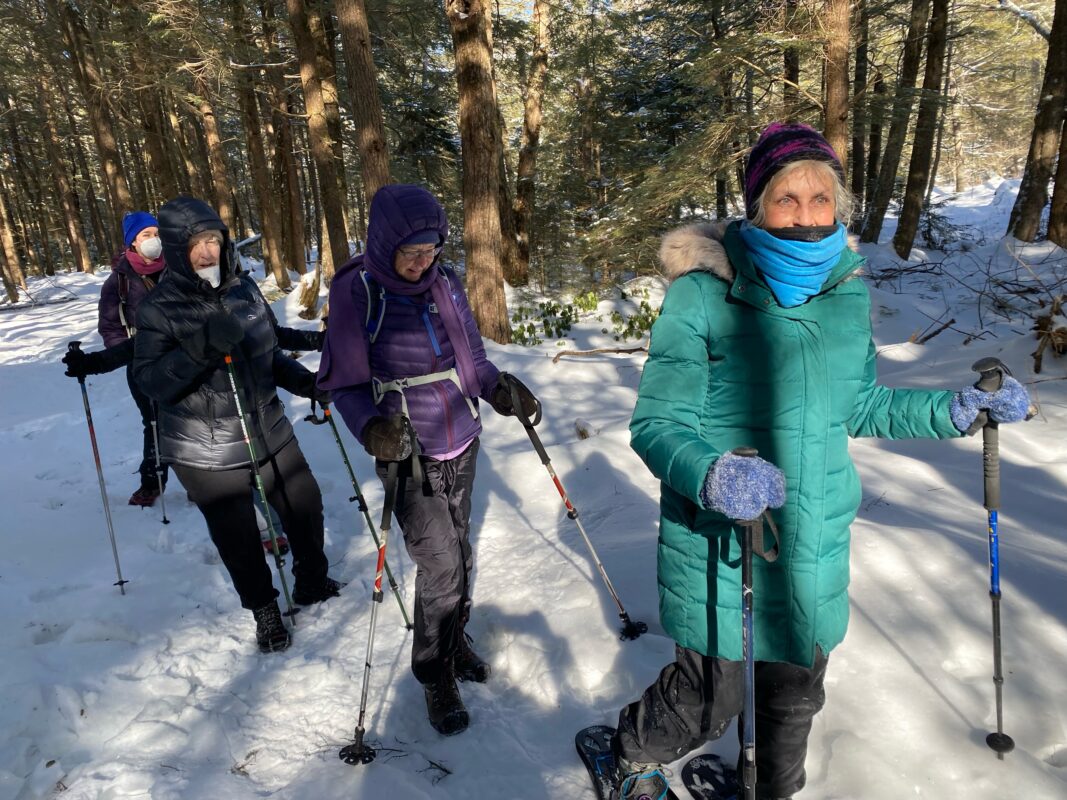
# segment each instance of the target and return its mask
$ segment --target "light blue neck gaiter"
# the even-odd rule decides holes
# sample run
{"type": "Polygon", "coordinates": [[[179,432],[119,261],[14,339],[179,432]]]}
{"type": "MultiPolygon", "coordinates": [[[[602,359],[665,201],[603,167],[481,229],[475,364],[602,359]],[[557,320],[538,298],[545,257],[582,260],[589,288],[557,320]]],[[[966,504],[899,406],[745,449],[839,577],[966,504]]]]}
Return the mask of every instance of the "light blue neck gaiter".
{"type": "Polygon", "coordinates": [[[746,220],[740,225],[739,233],[754,264],[759,270],[781,306],[787,308],[799,306],[818,293],[826,279],[839,260],[847,244],[847,233],[844,224],[837,223],[836,232],[817,242],[810,242],[780,239],[746,220]]]}

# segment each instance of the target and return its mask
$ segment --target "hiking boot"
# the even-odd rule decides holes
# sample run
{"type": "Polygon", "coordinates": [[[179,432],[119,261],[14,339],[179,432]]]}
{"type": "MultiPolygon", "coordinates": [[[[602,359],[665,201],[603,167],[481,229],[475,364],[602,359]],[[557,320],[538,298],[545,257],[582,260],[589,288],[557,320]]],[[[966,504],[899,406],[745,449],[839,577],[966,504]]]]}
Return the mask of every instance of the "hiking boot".
{"type": "Polygon", "coordinates": [[[275,600],[270,603],[252,611],[257,625],[256,638],[259,649],[264,653],[283,651],[291,645],[291,635],[283,623],[279,607],[275,600]]]}
{"type": "Polygon", "coordinates": [[[663,800],[668,796],[669,784],[660,764],[652,763],[631,762],[620,758],[618,762],[618,768],[621,779],[618,791],[619,800],[663,800]]]}
{"type": "Polygon", "coordinates": [[[302,585],[296,585],[292,597],[293,601],[299,605],[309,605],[321,602],[339,596],[340,589],[348,584],[339,582],[327,576],[320,584],[313,589],[307,589],[302,585]]]}
{"type": "MultiPolygon", "coordinates": [[[[277,534],[275,538],[277,542],[279,555],[287,555],[290,551],[288,540],[284,534],[277,534]]],[[[265,539],[261,539],[266,554],[270,555],[274,555],[274,549],[271,541],[269,537],[265,539]]]]}
{"type": "Polygon", "coordinates": [[[435,730],[445,736],[451,736],[466,730],[469,725],[469,715],[464,705],[454,678],[450,671],[446,671],[445,675],[435,683],[423,684],[429,720],[435,730]]]}
{"type": "Polygon", "coordinates": [[[132,506],[148,507],[152,507],[160,494],[159,489],[157,485],[147,486],[142,485],[139,489],[134,492],[129,499],[128,504],[132,506]]]}
{"type": "Polygon", "coordinates": [[[485,683],[491,675],[491,666],[473,651],[471,647],[471,637],[464,632],[453,656],[453,668],[456,679],[462,681],[469,681],[479,683],[485,683]]]}

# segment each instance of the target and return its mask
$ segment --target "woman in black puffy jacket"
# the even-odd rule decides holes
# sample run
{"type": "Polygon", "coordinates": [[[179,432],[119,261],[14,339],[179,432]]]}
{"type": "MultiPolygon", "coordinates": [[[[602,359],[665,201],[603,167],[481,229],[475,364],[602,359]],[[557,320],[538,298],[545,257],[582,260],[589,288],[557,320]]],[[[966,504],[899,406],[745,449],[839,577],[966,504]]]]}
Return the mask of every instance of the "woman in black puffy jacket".
{"type": "Polygon", "coordinates": [[[247,425],[270,504],[278,511],[293,554],[294,602],[305,605],[337,596],[341,585],[327,576],[321,495],[277,394],[278,386],[303,397],[317,396],[314,374],[282,352],[278,344],[269,307],[252,278],[241,272],[225,223],[209,205],[191,197],[180,197],[159,209],[160,232],[167,269],[163,280],[139,308],[133,371],[139,387],[159,404],[160,453],[203,514],[210,533],[245,608],[252,610],[257,623],[257,643],[262,651],[284,650],[291,638],[281,619],[270,571],[263,558],[252,497],[252,461],[224,357],[231,355],[247,425]]]}

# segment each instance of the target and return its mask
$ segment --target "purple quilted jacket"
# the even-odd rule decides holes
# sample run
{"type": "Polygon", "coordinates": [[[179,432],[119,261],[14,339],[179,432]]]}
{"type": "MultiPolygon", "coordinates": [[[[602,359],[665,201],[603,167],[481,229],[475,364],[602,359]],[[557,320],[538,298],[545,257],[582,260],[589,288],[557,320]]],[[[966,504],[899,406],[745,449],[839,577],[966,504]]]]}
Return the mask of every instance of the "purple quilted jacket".
{"type": "Polygon", "coordinates": [[[110,276],[106,279],[102,288],[98,306],[98,331],[103,339],[105,347],[111,347],[120,344],[129,338],[127,331],[120,318],[120,275],[125,277],[127,287],[126,316],[130,326],[136,328],[136,310],[140,303],[149,293],[162,273],[157,273],[148,279],[152,286],[148,286],[143,278],[136,273],[124,253],[114,267],[110,276]]]}
{"type": "MultiPolygon", "coordinates": [[[[459,277],[451,270],[434,264],[417,284],[401,279],[392,268],[396,248],[411,235],[429,230],[437,231],[444,242],[448,229],[444,210],[431,194],[419,186],[389,184],[376,192],[371,206],[366,253],[347,262],[337,272],[330,288],[330,319],[322,351],[318,384],[332,393],[335,406],[354,435],[362,442],[362,430],[373,416],[390,416],[401,411],[401,393],[388,391],[376,400],[372,383],[427,375],[456,367],[462,375],[462,387],[449,379],[404,389],[409,415],[424,455],[437,456],[456,451],[474,439],[482,429],[471,409],[478,409],[477,397],[487,399],[497,380],[498,370],[488,359],[459,277]],[[364,270],[386,291],[385,311],[373,344],[367,332],[368,293],[361,275],[364,270]],[[439,309],[432,294],[434,282],[443,281],[452,306],[439,309]],[[464,341],[453,342],[447,331],[444,314],[451,314],[464,341]]],[[[371,307],[378,311],[379,301],[375,299],[371,307]]]]}

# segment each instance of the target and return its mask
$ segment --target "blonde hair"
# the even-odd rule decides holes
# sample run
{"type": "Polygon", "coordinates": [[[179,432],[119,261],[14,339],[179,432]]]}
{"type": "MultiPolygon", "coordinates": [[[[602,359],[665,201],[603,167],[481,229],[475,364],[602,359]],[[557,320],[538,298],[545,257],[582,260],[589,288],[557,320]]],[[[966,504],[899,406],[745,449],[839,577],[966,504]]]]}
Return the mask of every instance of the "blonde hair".
{"type": "Polygon", "coordinates": [[[767,184],[757,199],[757,208],[750,222],[755,226],[761,228],[765,227],[766,218],[764,199],[777,183],[791,173],[802,168],[812,169],[819,177],[831,180],[833,186],[834,214],[836,220],[847,225],[853,213],[854,199],[852,193],[845,187],[840,174],[828,161],[812,159],[804,159],[791,162],[782,167],[767,184]]]}

